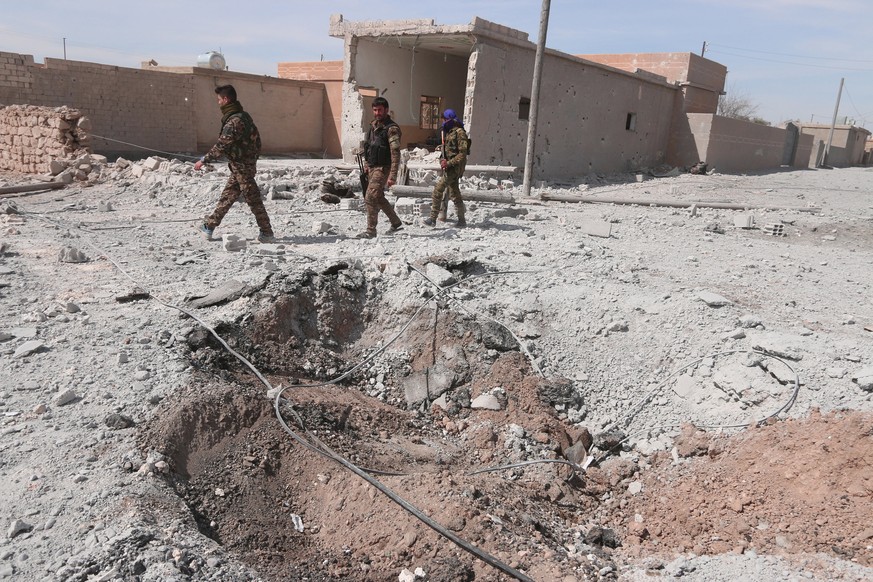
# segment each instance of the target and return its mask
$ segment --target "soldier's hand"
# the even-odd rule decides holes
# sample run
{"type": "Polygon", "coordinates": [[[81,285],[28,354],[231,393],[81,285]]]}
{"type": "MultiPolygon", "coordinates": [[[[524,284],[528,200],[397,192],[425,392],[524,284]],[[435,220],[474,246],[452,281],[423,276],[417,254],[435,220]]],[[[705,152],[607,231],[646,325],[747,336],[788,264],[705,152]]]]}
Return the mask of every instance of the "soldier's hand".
{"type": "Polygon", "coordinates": [[[203,165],[203,161],[199,160],[194,164],[194,169],[195,171],[199,171],[203,165]]]}
{"type": "Polygon", "coordinates": [[[447,167],[447,160],[443,159],[440,160],[440,165],[443,170],[445,170],[447,167]]]}
{"type": "Polygon", "coordinates": [[[393,186],[396,182],[395,179],[391,178],[388,178],[386,182],[386,186],[389,188],[393,186]]]}

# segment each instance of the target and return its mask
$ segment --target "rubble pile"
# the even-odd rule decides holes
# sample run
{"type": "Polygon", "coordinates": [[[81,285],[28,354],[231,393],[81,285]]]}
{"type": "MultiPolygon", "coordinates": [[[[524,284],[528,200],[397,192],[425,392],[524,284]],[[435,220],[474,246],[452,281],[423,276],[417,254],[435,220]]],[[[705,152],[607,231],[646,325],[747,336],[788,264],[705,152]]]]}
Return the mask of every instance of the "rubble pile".
{"type": "Polygon", "coordinates": [[[0,171],[37,174],[42,173],[60,174],[67,166],[63,161],[72,161],[89,153],[91,121],[79,111],[65,106],[56,108],[27,105],[12,105],[4,107],[0,105],[0,142],[3,146],[0,150],[0,171]]]}

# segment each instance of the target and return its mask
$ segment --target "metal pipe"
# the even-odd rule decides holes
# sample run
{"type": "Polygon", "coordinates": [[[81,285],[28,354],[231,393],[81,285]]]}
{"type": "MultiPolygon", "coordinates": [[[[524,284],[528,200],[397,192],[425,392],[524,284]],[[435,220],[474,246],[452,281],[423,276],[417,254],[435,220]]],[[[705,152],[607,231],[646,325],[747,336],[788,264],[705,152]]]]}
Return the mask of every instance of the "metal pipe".
{"type": "MultiPolygon", "coordinates": [[[[466,200],[485,202],[493,202],[511,204],[517,204],[516,200],[511,196],[504,194],[493,194],[489,192],[484,192],[476,190],[461,190],[462,198],[466,200]]],[[[389,192],[397,197],[427,198],[432,198],[433,187],[420,186],[394,185],[389,192]]]]}
{"type": "Polygon", "coordinates": [[[594,198],[568,194],[544,193],[540,194],[542,200],[565,202],[588,203],[601,203],[621,205],[656,206],[680,208],[688,208],[694,206],[701,208],[712,208],[734,210],[781,210],[814,213],[819,213],[822,209],[818,207],[788,207],[748,204],[734,203],[720,203],[696,201],[648,200],[640,200],[616,198],[594,198]]]}
{"type": "Polygon", "coordinates": [[[25,192],[31,192],[57,189],[65,187],[66,184],[62,182],[47,182],[40,184],[34,184],[4,187],[0,188],[0,195],[25,192]]]}

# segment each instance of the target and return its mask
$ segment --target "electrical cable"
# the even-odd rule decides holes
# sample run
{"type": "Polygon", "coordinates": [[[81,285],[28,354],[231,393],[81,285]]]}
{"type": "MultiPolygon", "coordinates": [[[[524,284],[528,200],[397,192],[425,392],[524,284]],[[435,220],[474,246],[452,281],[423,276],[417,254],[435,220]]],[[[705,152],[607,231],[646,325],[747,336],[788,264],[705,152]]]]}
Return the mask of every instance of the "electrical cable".
{"type": "Polygon", "coordinates": [[[175,157],[186,158],[192,160],[200,160],[199,156],[193,156],[172,152],[168,152],[147,147],[136,144],[110,138],[92,133],[89,133],[88,135],[111,142],[118,143],[138,148],[146,151],[150,151],[164,154],[175,157]]]}

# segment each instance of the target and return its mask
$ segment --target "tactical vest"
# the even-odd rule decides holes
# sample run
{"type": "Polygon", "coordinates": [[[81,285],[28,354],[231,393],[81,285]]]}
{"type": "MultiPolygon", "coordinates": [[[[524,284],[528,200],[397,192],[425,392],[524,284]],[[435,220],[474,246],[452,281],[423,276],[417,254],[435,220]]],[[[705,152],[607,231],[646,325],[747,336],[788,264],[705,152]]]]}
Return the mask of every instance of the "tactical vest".
{"type": "Polygon", "coordinates": [[[382,127],[371,126],[368,133],[367,140],[365,144],[365,156],[368,166],[373,167],[387,166],[391,164],[391,155],[388,134],[388,129],[393,126],[397,125],[390,117],[382,127]]]}

